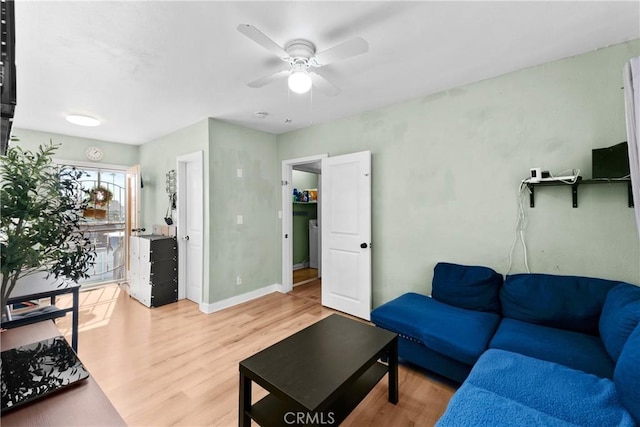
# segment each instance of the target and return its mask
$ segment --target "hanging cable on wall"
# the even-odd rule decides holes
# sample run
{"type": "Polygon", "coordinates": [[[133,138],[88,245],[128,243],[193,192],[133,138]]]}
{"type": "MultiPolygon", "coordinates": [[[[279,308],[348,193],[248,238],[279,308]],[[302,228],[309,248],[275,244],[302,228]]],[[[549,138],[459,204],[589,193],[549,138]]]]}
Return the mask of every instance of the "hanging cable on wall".
{"type": "Polygon", "coordinates": [[[526,180],[523,180],[519,186],[517,198],[518,206],[517,218],[514,229],[514,239],[513,239],[509,254],[509,264],[505,275],[508,275],[512,267],[513,261],[513,254],[518,241],[520,239],[523,249],[523,253],[524,263],[527,273],[530,273],[528,262],[527,248],[524,236],[524,232],[527,226],[528,221],[524,205],[524,197],[530,190],[526,184],[526,180]]]}

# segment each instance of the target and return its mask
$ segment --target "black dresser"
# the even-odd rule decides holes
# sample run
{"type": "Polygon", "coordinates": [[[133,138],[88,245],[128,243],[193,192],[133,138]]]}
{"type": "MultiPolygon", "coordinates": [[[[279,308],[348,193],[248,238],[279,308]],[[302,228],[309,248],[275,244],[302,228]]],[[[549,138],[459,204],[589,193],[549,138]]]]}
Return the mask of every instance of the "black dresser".
{"type": "Polygon", "coordinates": [[[148,307],[157,307],[177,301],[178,297],[178,253],[176,238],[158,235],[130,236],[130,267],[129,294],[148,307]]]}

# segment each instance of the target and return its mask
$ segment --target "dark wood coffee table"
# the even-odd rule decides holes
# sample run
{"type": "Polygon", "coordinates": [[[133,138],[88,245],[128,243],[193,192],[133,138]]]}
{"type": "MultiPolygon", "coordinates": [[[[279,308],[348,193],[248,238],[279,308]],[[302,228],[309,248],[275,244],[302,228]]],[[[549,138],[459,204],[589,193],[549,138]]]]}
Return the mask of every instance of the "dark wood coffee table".
{"type": "Polygon", "coordinates": [[[338,315],[334,314],[240,362],[239,426],[249,426],[252,419],[262,426],[311,425],[339,425],[388,371],[388,401],[394,404],[398,402],[398,365],[397,334],[338,315]],[[271,393],[251,406],[251,380],[271,393]],[[388,357],[388,366],[377,361],[381,357],[388,357]]]}

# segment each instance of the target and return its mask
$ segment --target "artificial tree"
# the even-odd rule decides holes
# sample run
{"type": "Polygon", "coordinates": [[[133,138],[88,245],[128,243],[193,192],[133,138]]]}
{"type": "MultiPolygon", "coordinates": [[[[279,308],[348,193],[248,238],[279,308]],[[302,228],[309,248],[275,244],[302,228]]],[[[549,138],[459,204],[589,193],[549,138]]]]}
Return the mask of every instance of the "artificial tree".
{"type": "Polygon", "coordinates": [[[42,145],[34,152],[17,147],[10,148],[5,156],[0,158],[0,271],[2,275],[1,302],[2,316],[6,315],[7,301],[19,279],[33,273],[45,271],[48,277],[63,278],[77,283],[80,279],[89,277],[87,272],[94,263],[96,255],[94,246],[81,229],[82,215],[86,202],[80,181],[83,172],[71,167],[56,165],[51,158],[60,145],[51,144],[42,145]]]}

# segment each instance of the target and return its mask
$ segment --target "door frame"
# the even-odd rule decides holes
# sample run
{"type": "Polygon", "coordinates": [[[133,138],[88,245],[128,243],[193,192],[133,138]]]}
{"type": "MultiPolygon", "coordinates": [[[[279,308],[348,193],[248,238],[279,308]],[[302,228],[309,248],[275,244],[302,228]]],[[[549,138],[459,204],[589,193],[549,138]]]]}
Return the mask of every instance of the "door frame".
{"type": "Polygon", "coordinates": [[[185,203],[185,196],[187,183],[185,179],[185,168],[187,163],[195,162],[199,162],[201,167],[201,180],[203,191],[201,195],[202,199],[202,210],[200,213],[200,227],[203,235],[202,244],[198,255],[202,261],[201,265],[203,266],[200,279],[200,299],[199,304],[202,305],[204,296],[204,249],[205,241],[204,236],[205,232],[204,225],[204,153],[202,150],[178,156],[176,160],[176,179],[177,195],[176,214],[178,220],[176,227],[176,237],[178,244],[178,299],[186,299],[186,252],[183,247],[183,238],[180,226],[186,224],[186,215],[187,207],[185,203]]]}
{"type": "MultiPolygon", "coordinates": [[[[292,231],[293,203],[292,205],[292,183],[293,167],[299,165],[318,162],[322,163],[322,159],[328,158],[328,154],[321,154],[306,157],[283,160],[282,165],[281,183],[282,189],[282,233],[281,237],[282,241],[282,293],[289,293],[293,288],[293,275],[292,271],[293,261],[293,253],[292,244],[293,240],[292,231]]],[[[321,253],[319,253],[319,265],[322,266],[321,257],[321,253]]],[[[321,195],[319,191],[318,198],[320,204],[321,202],[321,195]]],[[[319,218],[319,225],[321,228],[321,218],[319,218]]],[[[320,233],[319,234],[319,240],[321,240],[320,233]]]]}

